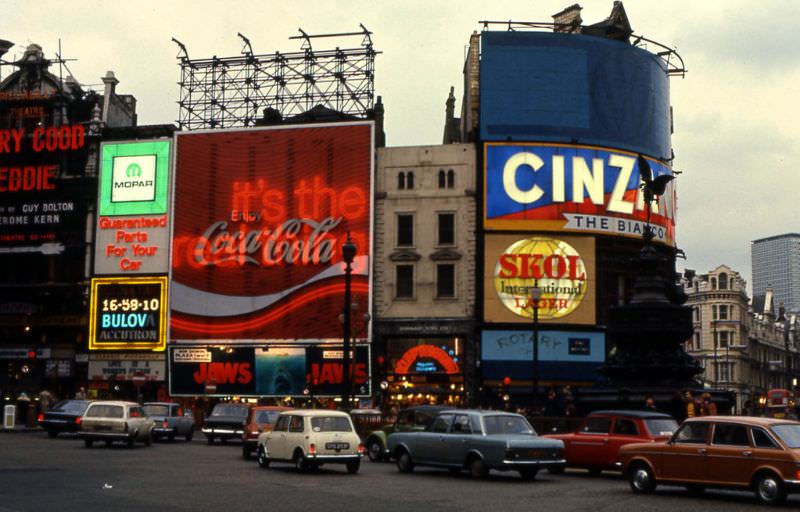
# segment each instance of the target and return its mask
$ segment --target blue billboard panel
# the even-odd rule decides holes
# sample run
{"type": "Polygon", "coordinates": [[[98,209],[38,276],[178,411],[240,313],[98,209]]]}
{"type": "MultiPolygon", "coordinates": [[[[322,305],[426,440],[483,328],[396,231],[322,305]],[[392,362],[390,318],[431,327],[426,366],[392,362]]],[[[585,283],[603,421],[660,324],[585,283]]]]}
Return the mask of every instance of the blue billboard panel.
{"type": "Polygon", "coordinates": [[[539,32],[500,32],[484,31],[482,35],[480,78],[480,138],[485,141],[554,141],[598,145],[629,150],[666,161],[671,155],[670,132],[669,88],[666,64],[656,55],[622,42],[582,35],[539,32]]]}
{"type": "MultiPolygon", "coordinates": [[[[560,381],[596,381],[599,377],[597,371],[605,362],[605,333],[584,331],[578,332],[543,330],[538,332],[539,362],[540,376],[541,380],[560,381]]],[[[484,330],[481,335],[481,366],[483,378],[489,380],[501,380],[505,377],[509,377],[513,380],[530,380],[533,361],[533,330],[484,330]]]]}
{"type": "MultiPolygon", "coordinates": [[[[623,151],[614,151],[596,147],[556,144],[486,143],[485,148],[485,208],[484,227],[488,230],[568,231],[640,238],[647,222],[647,212],[642,191],[638,155],[623,151]]],[[[675,197],[674,182],[670,182],[657,203],[651,205],[650,222],[657,241],[674,246],[675,228],[675,197]]],[[[646,158],[653,178],[672,172],[663,162],[646,158]]]]}

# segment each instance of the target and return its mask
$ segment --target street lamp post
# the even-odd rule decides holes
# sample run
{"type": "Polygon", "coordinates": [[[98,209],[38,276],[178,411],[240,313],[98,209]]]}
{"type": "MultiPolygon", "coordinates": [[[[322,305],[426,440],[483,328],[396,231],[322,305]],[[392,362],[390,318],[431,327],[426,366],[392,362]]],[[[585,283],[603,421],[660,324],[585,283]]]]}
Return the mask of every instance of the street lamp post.
{"type": "Polygon", "coordinates": [[[348,230],[346,242],[342,245],[342,256],[345,263],[345,284],[344,307],[343,336],[343,356],[342,397],[343,407],[349,410],[350,404],[350,366],[349,362],[350,346],[351,320],[351,281],[352,265],[357,249],[356,245],[352,241],[348,230]]]}
{"type": "Polygon", "coordinates": [[[712,322],[713,332],[713,356],[714,378],[714,387],[718,384],[719,380],[718,376],[719,364],[717,358],[717,320],[713,318],[712,322]]]}
{"type": "Polygon", "coordinates": [[[529,289],[530,298],[533,306],[533,354],[532,377],[532,397],[534,406],[538,406],[539,370],[538,323],[538,304],[542,295],[542,290],[535,281],[533,288],[529,289]]]}

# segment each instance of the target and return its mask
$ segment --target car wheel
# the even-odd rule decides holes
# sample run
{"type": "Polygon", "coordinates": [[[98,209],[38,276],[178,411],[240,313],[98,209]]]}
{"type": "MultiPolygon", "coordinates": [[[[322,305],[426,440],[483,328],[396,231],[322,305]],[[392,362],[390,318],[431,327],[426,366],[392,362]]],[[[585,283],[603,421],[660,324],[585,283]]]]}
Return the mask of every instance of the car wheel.
{"type": "Polygon", "coordinates": [[[401,473],[408,473],[412,472],[414,468],[414,464],[408,452],[403,450],[398,457],[396,462],[398,469],[401,473]]]}
{"type": "Polygon", "coordinates": [[[360,461],[356,460],[357,461],[346,462],[346,466],[348,473],[353,474],[357,473],[359,471],[360,465],[360,461]]]}
{"type": "Polygon", "coordinates": [[[135,434],[130,434],[126,441],[126,443],[128,448],[133,448],[135,443],[135,434]]]}
{"type": "Polygon", "coordinates": [[[168,441],[170,442],[174,442],[175,440],[175,434],[174,432],[168,435],[168,441]]]}
{"type": "Polygon", "coordinates": [[[653,492],[657,486],[656,481],[652,471],[646,464],[640,463],[632,468],[630,472],[630,486],[634,493],[645,494],[653,492]]]}
{"type": "Polygon", "coordinates": [[[478,479],[482,479],[488,476],[489,470],[482,458],[475,456],[469,463],[469,470],[472,477],[478,479]]]}
{"type": "Polygon", "coordinates": [[[214,439],[213,436],[207,436],[207,443],[208,445],[212,445],[214,443],[214,439]]]}
{"type": "Polygon", "coordinates": [[[295,467],[298,472],[303,473],[307,472],[309,469],[309,464],[305,456],[299,451],[295,456],[294,463],[295,461],[295,467]]]}
{"type": "Polygon", "coordinates": [[[382,443],[378,439],[374,438],[368,441],[367,448],[367,453],[370,461],[375,462],[379,462],[383,460],[384,456],[382,443]]]}
{"type": "Polygon", "coordinates": [[[519,472],[522,479],[526,481],[531,481],[535,479],[538,472],[538,469],[532,468],[529,468],[525,469],[521,469],[519,472]]]}
{"type": "Polygon", "coordinates": [[[777,505],[783,503],[786,498],[786,492],[781,480],[772,473],[764,473],[755,481],[755,494],[758,500],[767,505],[777,505]]]}
{"type": "Polygon", "coordinates": [[[267,458],[265,450],[263,446],[259,446],[257,450],[257,462],[260,467],[265,469],[269,467],[271,459],[267,458]]]}
{"type": "Polygon", "coordinates": [[[450,467],[452,468],[448,468],[448,470],[451,474],[456,475],[462,474],[461,473],[461,468],[450,467]]]}
{"type": "Polygon", "coordinates": [[[84,438],[84,443],[86,448],[92,448],[93,444],[93,440],[91,439],[86,438],[85,440],[84,438]]]}
{"type": "Polygon", "coordinates": [[[185,440],[188,442],[192,441],[193,437],[193,430],[190,429],[187,433],[185,437],[185,440]]]}
{"type": "Polygon", "coordinates": [[[58,432],[54,430],[48,430],[47,433],[49,438],[56,438],[58,434],[58,432]]]}
{"type": "Polygon", "coordinates": [[[565,466],[553,466],[548,468],[548,471],[550,474],[557,475],[563,474],[565,471],[565,466]]]}
{"type": "Polygon", "coordinates": [[[251,456],[252,451],[249,445],[248,444],[243,442],[242,449],[242,456],[245,460],[249,460],[251,456]]]}

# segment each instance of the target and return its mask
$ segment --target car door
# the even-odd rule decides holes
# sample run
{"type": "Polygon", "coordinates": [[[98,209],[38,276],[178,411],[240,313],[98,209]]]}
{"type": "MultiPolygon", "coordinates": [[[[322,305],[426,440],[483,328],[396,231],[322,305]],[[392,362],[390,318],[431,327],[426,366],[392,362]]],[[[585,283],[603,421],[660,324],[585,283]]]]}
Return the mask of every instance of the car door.
{"type": "Polygon", "coordinates": [[[708,466],[707,478],[711,481],[727,484],[740,485],[748,485],[754,468],[753,450],[750,444],[747,426],[742,424],[723,422],[713,424],[712,441],[708,448],[707,458],[708,466]]]}
{"type": "Polygon", "coordinates": [[[642,438],[642,434],[636,419],[617,416],[613,418],[612,429],[604,456],[604,466],[613,467],[617,460],[617,455],[620,447],[632,443],[646,441],[642,438]]]}
{"type": "Polygon", "coordinates": [[[443,464],[447,458],[447,438],[454,415],[449,413],[445,413],[438,416],[430,426],[428,430],[416,433],[417,437],[417,442],[415,460],[426,463],[437,464],[443,464]]]}
{"type": "Polygon", "coordinates": [[[578,466],[597,467],[605,466],[608,458],[608,450],[609,436],[611,428],[611,417],[607,416],[594,416],[587,419],[582,429],[576,433],[574,438],[570,444],[569,450],[570,464],[578,466]]]}
{"type": "Polygon", "coordinates": [[[293,457],[294,452],[297,447],[302,447],[305,454],[305,445],[304,438],[305,426],[304,417],[300,415],[291,415],[289,423],[288,431],[286,434],[284,446],[284,454],[282,458],[289,459],[293,457]]]}
{"type": "Polygon", "coordinates": [[[657,478],[668,480],[683,481],[690,482],[707,480],[707,464],[708,440],[711,423],[702,421],[684,422],[663,450],[656,470],[657,478]]]}
{"type": "Polygon", "coordinates": [[[445,437],[445,443],[447,447],[447,454],[444,462],[451,465],[459,465],[465,463],[467,453],[472,445],[470,441],[473,435],[470,418],[468,414],[456,414],[452,424],[450,430],[445,437]]]}
{"type": "Polygon", "coordinates": [[[267,443],[267,447],[270,458],[277,459],[284,459],[288,457],[285,455],[286,449],[287,433],[289,424],[292,416],[286,415],[281,415],[278,419],[270,435],[267,443]]]}

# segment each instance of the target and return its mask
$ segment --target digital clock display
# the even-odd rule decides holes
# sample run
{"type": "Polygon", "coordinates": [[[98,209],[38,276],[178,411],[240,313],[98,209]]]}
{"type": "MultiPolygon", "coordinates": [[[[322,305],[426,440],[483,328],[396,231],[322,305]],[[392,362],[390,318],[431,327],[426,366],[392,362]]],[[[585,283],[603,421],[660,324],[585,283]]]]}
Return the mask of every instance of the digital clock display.
{"type": "Polygon", "coordinates": [[[166,301],[167,277],[142,278],[97,278],[92,280],[92,290],[89,349],[133,349],[164,350],[166,335],[166,301]]]}

